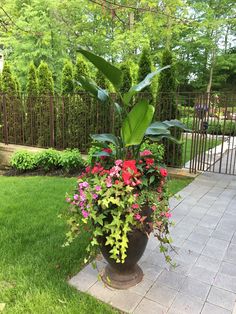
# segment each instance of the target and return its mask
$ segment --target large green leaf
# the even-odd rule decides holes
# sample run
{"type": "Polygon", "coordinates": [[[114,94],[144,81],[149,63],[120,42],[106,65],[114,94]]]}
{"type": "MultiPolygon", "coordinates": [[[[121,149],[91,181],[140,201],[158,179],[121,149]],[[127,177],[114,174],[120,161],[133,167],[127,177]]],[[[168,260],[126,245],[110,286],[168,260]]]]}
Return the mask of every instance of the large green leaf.
{"type": "Polygon", "coordinates": [[[152,120],[154,113],[155,110],[153,106],[149,105],[147,101],[143,100],[134,106],[125,119],[122,125],[121,131],[121,135],[124,143],[125,143],[125,146],[138,145],[141,143],[144,136],[146,130],[150,124],[152,120]]]}
{"type": "Polygon", "coordinates": [[[121,70],[111,64],[101,57],[94,54],[90,52],[79,47],[78,49],[78,53],[79,52],[85,56],[91,63],[93,63],[96,68],[103,73],[106,78],[118,89],[122,82],[122,74],[121,70]]]}
{"type": "Polygon", "coordinates": [[[166,120],[161,123],[165,124],[168,128],[173,127],[177,127],[182,129],[186,131],[192,131],[188,129],[183,123],[178,120],[174,119],[175,120],[166,120]]]}
{"type": "Polygon", "coordinates": [[[78,82],[85,91],[87,91],[95,97],[102,102],[108,102],[109,98],[109,95],[106,90],[104,90],[98,86],[96,84],[92,79],[86,78],[83,76],[78,76],[78,82]]]}
{"type": "Polygon", "coordinates": [[[155,141],[159,142],[164,138],[166,138],[178,144],[182,144],[182,142],[176,139],[176,138],[169,134],[170,135],[166,134],[160,134],[157,136],[150,135],[144,136],[147,138],[151,140],[151,141],[155,141]]]}
{"type": "Polygon", "coordinates": [[[93,140],[99,142],[108,142],[114,144],[116,146],[120,145],[119,144],[119,140],[115,135],[108,133],[110,134],[96,134],[90,135],[93,140]]]}
{"type": "Polygon", "coordinates": [[[166,134],[170,134],[170,131],[168,130],[168,126],[165,124],[161,122],[153,122],[147,129],[145,133],[145,135],[153,135],[166,134]]]}
{"type": "Polygon", "coordinates": [[[138,92],[139,92],[151,84],[154,77],[162,71],[170,67],[169,65],[167,66],[166,66],[153,72],[148,74],[143,81],[142,81],[136,85],[131,87],[129,91],[126,93],[124,95],[123,99],[125,104],[128,105],[132,97],[138,92]]]}

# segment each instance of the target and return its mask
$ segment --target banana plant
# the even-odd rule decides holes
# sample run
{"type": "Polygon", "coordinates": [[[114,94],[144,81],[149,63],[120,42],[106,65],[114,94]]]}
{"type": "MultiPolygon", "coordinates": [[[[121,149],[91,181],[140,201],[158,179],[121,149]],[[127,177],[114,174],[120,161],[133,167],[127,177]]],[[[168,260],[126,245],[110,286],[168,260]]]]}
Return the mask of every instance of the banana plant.
{"type": "MultiPolygon", "coordinates": [[[[139,153],[140,147],[144,140],[147,138],[153,141],[160,141],[164,138],[167,138],[173,141],[178,142],[174,137],[172,137],[169,129],[172,127],[178,127],[182,129],[187,130],[184,124],[177,120],[169,120],[152,122],[154,116],[155,108],[144,99],[137,102],[133,107],[131,111],[127,110],[130,108],[130,103],[135,95],[151,84],[154,77],[170,66],[166,66],[148,74],[143,81],[133,86],[122,96],[119,89],[122,82],[122,71],[101,57],[79,47],[78,51],[90,61],[111,83],[114,87],[121,103],[118,103],[112,99],[107,91],[98,86],[92,79],[82,76],[78,76],[78,82],[83,88],[104,105],[113,105],[120,120],[120,135],[116,136],[113,134],[95,134],[91,135],[92,139],[101,147],[106,147],[110,143],[115,146],[116,159],[125,159],[128,155],[133,157],[131,158],[139,158],[139,153]]],[[[106,151],[101,153],[100,155],[107,155],[106,151]]]]}

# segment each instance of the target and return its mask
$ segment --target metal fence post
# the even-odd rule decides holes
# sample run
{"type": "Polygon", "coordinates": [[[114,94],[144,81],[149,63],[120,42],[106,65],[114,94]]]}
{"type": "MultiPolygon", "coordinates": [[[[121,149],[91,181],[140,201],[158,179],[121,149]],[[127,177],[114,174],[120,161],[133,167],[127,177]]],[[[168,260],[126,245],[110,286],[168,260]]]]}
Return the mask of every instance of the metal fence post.
{"type": "Polygon", "coordinates": [[[7,117],[6,102],[6,96],[4,93],[2,98],[3,102],[3,128],[4,142],[7,146],[8,144],[8,126],[7,117]]]}

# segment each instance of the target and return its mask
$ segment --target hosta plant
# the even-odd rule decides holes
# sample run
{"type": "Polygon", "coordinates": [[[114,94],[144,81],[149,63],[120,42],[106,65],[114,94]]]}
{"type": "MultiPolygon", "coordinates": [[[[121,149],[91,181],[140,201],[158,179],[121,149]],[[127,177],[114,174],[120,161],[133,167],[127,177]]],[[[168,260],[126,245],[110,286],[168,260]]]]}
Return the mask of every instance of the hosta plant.
{"type": "Polygon", "coordinates": [[[168,203],[169,194],[167,187],[167,170],[153,154],[151,150],[143,150],[145,140],[157,142],[165,137],[175,140],[171,135],[169,128],[174,127],[185,128],[183,124],[176,120],[164,121],[153,121],[155,108],[143,98],[130,109],[133,97],[144,88],[151,84],[152,80],[163,68],[147,75],[143,81],[132,87],[122,96],[119,91],[122,75],[120,70],[106,61],[102,58],[82,49],[78,50],[101,71],[112,84],[116,90],[120,103],[115,102],[112,97],[92,80],[82,76],[77,77],[81,86],[95,97],[105,106],[114,106],[120,123],[120,131],[119,135],[111,134],[91,134],[93,141],[100,151],[96,155],[96,163],[86,168],[78,180],[78,185],[74,195],[67,195],[67,201],[70,205],[68,212],[68,222],[70,229],[67,235],[67,245],[84,229],[89,230],[91,234],[91,241],[87,249],[90,253],[98,249],[102,237],[106,239],[105,243],[110,249],[110,257],[118,263],[125,263],[129,241],[129,233],[137,229],[148,235],[153,231],[160,243],[160,249],[165,255],[167,260],[171,260],[167,253],[167,246],[171,241],[169,235],[169,228],[171,215],[168,203]]]}

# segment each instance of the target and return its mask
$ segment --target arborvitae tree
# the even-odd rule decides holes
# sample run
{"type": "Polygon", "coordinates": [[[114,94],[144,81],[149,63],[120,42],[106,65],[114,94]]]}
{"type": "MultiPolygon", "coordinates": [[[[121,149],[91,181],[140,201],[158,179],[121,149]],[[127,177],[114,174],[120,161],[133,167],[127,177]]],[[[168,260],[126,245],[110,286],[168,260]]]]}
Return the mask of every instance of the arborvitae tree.
{"type": "MultiPolygon", "coordinates": [[[[138,78],[138,82],[142,81],[147,75],[148,74],[152,72],[152,64],[150,50],[149,48],[144,48],[141,55],[139,62],[138,78]]],[[[148,99],[150,103],[153,102],[153,96],[151,86],[147,86],[142,92],[143,92],[142,98],[148,99]]]]}
{"type": "Polygon", "coordinates": [[[48,64],[43,61],[42,60],[38,68],[38,86],[39,96],[43,96],[44,95],[49,96],[54,94],[54,85],[52,76],[52,72],[49,69],[48,64]]]}
{"type": "Polygon", "coordinates": [[[40,121],[38,103],[38,82],[36,68],[33,62],[31,62],[28,69],[28,73],[26,89],[27,96],[26,101],[26,132],[25,130],[26,137],[26,141],[27,143],[32,145],[36,145],[37,143],[38,134],[40,126],[40,121]]]}
{"type": "Polygon", "coordinates": [[[64,66],[62,72],[62,76],[61,87],[62,95],[64,95],[73,94],[74,90],[74,84],[73,69],[72,65],[70,61],[66,61],[64,64],[64,66]]]}
{"type": "MultiPolygon", "coordinates": [[[[162,67],[170,65],[170,67],[161,72],[159,78],[157,96],[156,111],[156,115],[157,119],[161,121],[173,119],[178,119],[178,115],[179,117],[175,95],[176,91],[175,67],[173,63],[173,57],[171,52],[167,49],[163,51],[162,62],[162,67]]],[[[177,166],[181,166],[182,160],[182,145],[174,143],[168,140],[164,140],[165,150],[165,162],[169,165],[177,166]]],[[[181,132],[179,129],[173,128],[171,132],[173,136],[177,137],[177,139],[181,139],[181,132]]]]}
{"type": "Polygon", "coordinates": [[[69,146],[68,137],[69,139],[70,133],[71,123],[69,123],[69,113],[71,110],[71,118],[74,119],[73,122],[76,123],[76,119],[72,116],[73,112],[73,107],[74,107],[73,103],[74,97],[73,98],[74,88],[74,81],[73,68],[72,64],[69,60],[65,60],[62,72],[61,83],[61,87],[62,101],[58,103],[57,111],[56,128],[56,144],[58,148],[63,148],[69,146]]]}
{"type": "Polygon", "coordinates": [[[75,86],[75,92],[83,90],[82,87],[79,86],[78,81],[78,77],[81,76],[88,76],[89,72],[88,67],[85,61],[82,56],[78,56],[76,60],[76,62],[74,74],[75,86]]]}
{"type": "Polygon", "coordinates": [[[22,132],[21,125],[22,121],[21,110],[21,104],[19,101],[17,93],[15,80],[13,75],[12,74],[11,69],[8,63],[5,63],[3,68],[2,75],[2,90],[5,95],[6,113],[7,123],[8,141],[11,143],[15,143],[20,144],[22,139],[22,132]]]}
{"type": "MultiPolygon", "coordinates": [[[[55,134],[54,129],[54,125],[51,124],[50,115],[55,108],[50,107],[54,105],[52,97],[54,93],[54,86],[53,82],[52,73],[49,69],[48,64],[42,61],[41,62],[38,68],[38,84],[39,98],[37,114],[39,118],[39,127],[38,146],[49,147],[55,145],[52,142],[51,133],[55,134]]],[[[55,117],[55,111],[54,114],[55,117]]]]}
{"type": "Polygon", "coordinates": [[[105,77],[101,71],[97,71],[96,73],[96,77],[95,80],[97,85],[103,89],[106,89],[107,87],[106,81],[105,77]]]}
{"type": "Polygon", "coordinates": [[[132,79],[130,69],[130,67],[128,63],[123,63],[120,68],[122,72],[122,84],[120,88],[121,94],[127,93],[130,88],[131,88],[132,84],[132,79]]]}

